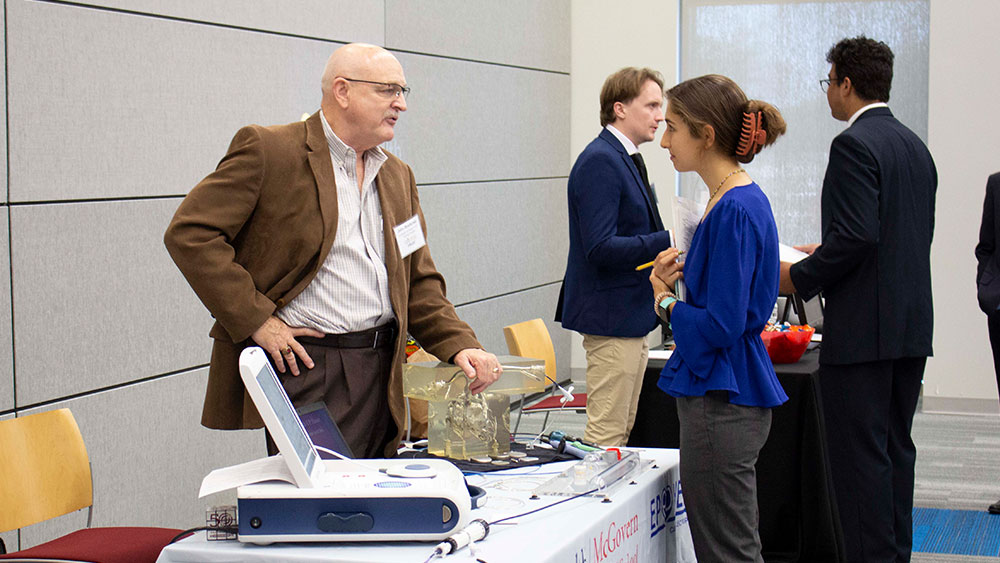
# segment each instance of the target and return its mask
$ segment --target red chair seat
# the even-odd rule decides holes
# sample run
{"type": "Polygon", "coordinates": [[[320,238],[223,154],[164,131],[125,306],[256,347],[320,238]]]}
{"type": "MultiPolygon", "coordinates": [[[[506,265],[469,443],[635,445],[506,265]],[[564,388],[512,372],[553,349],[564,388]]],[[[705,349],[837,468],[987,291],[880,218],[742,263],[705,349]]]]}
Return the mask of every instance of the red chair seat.
{"type": "Polygon", "coordinates": [[[573,400],[568,402],[564,405],[560,404],[561,395],[554,395],[528,406],[522,408],[522,412],[539,412],[549,410],[585,410],[587,402],[587,393],[575,393],[573,400]]]}
{"type": "Polygon", "coordinates": [[[85,528],[31,548],[16,552],[0,555],[0,560],[46,560],[79,561],[91,563],[154,563],[162,550],[181,530],[177,529],[146,527],[110,527],[106,528],[85,528]]]}

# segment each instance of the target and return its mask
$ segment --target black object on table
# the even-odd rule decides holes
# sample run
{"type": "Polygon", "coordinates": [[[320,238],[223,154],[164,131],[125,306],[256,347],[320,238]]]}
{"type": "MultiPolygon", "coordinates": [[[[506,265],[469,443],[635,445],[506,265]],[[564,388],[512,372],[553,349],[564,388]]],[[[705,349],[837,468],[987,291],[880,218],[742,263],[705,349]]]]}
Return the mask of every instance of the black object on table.
{"type": "MultiPolygon", "coordinates": [[[[820,563],[844,561],[843,539],[835,503],[825,443],[824,425],[819,395],[819,350],[808,350],[796,364],[775,364],[775,371],[790,400],[773,410],[770,434],[760,453],[757,464],[759,527],[765,561],[769,563],[800,562],[820,563]]],[[[634,427],[627,446],[667,448],[679,448],[679,429],[675,399],[656,387],[665,360],[649,360],[644,378],[634,427]]]]}

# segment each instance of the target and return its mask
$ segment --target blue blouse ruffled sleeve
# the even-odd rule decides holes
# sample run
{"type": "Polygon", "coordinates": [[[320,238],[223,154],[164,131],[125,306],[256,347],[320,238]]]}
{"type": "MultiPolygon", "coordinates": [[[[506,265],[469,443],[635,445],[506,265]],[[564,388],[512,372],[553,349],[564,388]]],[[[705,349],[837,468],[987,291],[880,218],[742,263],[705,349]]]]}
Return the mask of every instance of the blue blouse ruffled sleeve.
{"type": "Polygon", "coordinates": [[[687,299],[674,305],[671,320],[676,348],[661,375],[659,387],[673,396],[701,396],[710,390],[727,390],[733,403],[756,406],[776,406],[788,399],[778,381],[759,335],[773,307],[777,294],[777,236],[768,204],[765,233],[761,229],[759,211],[740,199],[746,195],[729,192],[712,210],[695,235],[684,270],[687,299]]]}
{"type": "Polygon", "coordinates": [[[707,268],[704,273],[706,293],[698,304],[678,303],[672,312],[671,319],[677,351],[694,374],[701,379],[708,379],[719,358],[720,350],[732,347],[745,331],[750,289],[750,281],[755,265],[755,236],[745,214],[731,204],[714,208],[712,220],[704,225],[707,230],[704,234],[707,268]]]}

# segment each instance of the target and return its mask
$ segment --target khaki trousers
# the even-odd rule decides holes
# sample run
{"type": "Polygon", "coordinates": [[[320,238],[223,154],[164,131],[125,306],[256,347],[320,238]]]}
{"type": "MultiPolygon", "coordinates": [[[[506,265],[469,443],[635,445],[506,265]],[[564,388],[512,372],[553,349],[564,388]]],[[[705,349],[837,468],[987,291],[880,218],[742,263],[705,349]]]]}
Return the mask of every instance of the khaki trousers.
{"type": "Polygon", "coordinates": [[[583,341],[587,362],[586,380],[587,386],[587,422],[584,436],[585,440],[599,445],[612,447],[625,445],[635,421],[638,402],[648,357],[648,344],[646,338],[624,338],[589,335],[583,334],[583,341]]]}

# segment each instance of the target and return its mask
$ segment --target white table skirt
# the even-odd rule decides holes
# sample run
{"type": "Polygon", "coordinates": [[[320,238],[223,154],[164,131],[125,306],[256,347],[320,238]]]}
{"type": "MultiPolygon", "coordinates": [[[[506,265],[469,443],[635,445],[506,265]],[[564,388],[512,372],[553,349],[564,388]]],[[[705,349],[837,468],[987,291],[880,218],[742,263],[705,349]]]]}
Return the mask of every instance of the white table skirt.
{"type": "MultiPolygon", "coordinates": [[[[441,560],[453,563],[475,563],[477,558],[488,563],[517,562],[604,563],[695,562],[683,499],[679,497],[678,451],[667,449],[636,449],[643,460],[653,460],[653,465],[643,463],[643,472],[633,479],[635,484],[623,483],[611,489],[608,503],[597,497],[575,499],[527,516],[492,526],[488,538],[475,544],[475,556],[466,548],[441,560]]],[[[207,541],[203,532],[166,547],[156,563],[176,563],[337,562],[342,563],[425,562],[438,542],[285,543],[261,546],[233,541],[207,541]]],[[[542,496],[535,501],[529,498],[535,488],[575,462],[562,462],[470,476],[468,482],[488,490],[485,505],[472,511],[471,517],[491,522],[557,502],[566,497],[542,496]]]]}

